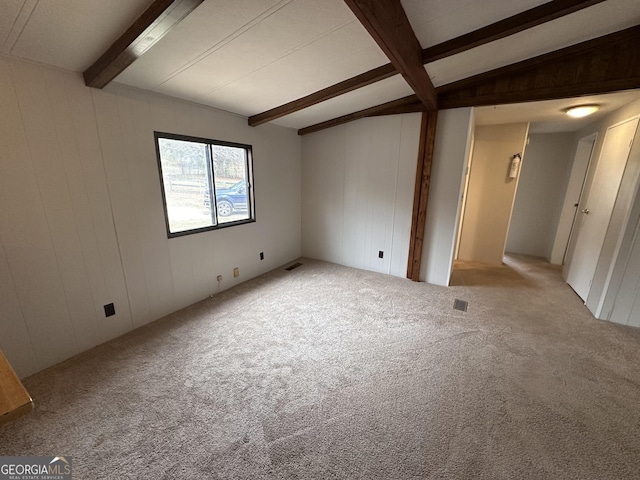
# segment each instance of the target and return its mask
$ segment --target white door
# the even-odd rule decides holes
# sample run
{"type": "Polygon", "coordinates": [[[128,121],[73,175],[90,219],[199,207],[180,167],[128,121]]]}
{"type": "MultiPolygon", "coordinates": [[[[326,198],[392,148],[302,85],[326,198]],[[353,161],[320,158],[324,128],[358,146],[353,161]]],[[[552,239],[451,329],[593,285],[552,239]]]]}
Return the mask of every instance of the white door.
{"type": "Polygon", "coordinates": [[[575,235],[574,228],[579,211],[578,207],[582,196],[588,194],[584,191],[584,186],[596,139],[598,134],[592,134],[579,140],[573,162],[569,183],[566,191],[565,198],[553,246],[550,263],[564,265],[563,274],[566,280],[567,270],[567,257],[571,240],[572,234],[575,235]]]}
{"type": "Polygon", "coordinates": [[[638,117],[609,128],[606,133],[603,145],[589,193],[579,206],[581,219],[567,274],[567,282],[584,301],[587,299],[619,188],[638,123],[638,117]]]}

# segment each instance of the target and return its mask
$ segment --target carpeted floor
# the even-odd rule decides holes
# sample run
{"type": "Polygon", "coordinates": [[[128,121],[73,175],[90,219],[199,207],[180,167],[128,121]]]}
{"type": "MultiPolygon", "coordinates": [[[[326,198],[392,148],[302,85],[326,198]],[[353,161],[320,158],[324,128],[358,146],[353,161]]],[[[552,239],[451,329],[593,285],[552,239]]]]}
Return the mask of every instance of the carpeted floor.
{"type": "Polygon", "coordinates": [[[640,330],[595,320],[563,281],[558,270],[536,259],[511,256],[505,266],[493,269],[461,264],[453,276],[456,287],[444,288],[305,259],[302,266],[290,272],[280,268],[24,380],[35,401],[35,412],[0,429],[0,455],[72,455],[75,479],[477,479],[636,479],[640,477],[640,330]],[[453,310],[454,298],[469,301],[468,313],[453,310]]]}

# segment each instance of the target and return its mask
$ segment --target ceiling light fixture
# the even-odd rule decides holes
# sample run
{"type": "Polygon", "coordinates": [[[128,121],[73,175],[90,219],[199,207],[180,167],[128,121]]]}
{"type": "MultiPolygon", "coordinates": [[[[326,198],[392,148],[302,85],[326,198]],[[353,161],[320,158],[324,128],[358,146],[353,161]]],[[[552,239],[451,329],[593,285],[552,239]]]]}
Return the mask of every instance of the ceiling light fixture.
{"type": "Polygon", "coordinates": [[[568,108],[564,112],[571,117],[576,118],[580,118],[585,117],[594,113],[600,109],[599,105],[593,104],[588,105],[580,105],[568,108]]]}

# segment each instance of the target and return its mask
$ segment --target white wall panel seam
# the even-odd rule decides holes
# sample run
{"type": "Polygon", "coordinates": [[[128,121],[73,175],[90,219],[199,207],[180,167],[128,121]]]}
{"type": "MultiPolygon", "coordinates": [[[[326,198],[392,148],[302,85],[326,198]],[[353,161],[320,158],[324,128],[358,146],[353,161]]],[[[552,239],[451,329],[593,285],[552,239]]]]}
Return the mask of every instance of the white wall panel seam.
{"type": "MultiPolygon", "coordinates": [[[[79,350],[79,344],[78,337],[74,323],[71,317],[71,311],[69,303],[69,296],[61,270],[60,265],[59,253],[55,247],[52,231],[51,221],[45,209],[44,215],[45,219],[44,222],[46,226],[48,235],[48,240],[52,249],[56,266],[56,275],[59,279],[59,284],[64,293],[65,299],[66,314],[73,331],[73,337],[75,344],[75,351],[79,350]]],[[[42,192],[42,187],[40,177],[37,173],[35,165],[33,163],[33,156],[31,143],[25,126],[25,121],[23,111],[23,107],[20,101],[20,97],[14,89],[17,105],[20,115],[20,119],[24,136],[29,154],[30,159],[29,166],[32,171],[37,186],[40,203],[44,206],[45,204],[42,192]]],[[[13,71],[12,76],[13,79],[13,71]]]]}
{"type": "MultiPolygon", "coordinates": [[[[105,333],[99,320],[101,312],[98,308],[98,300],[95,296],[94,288],[90,288],[92,299],[96,316],[95,319],[97,322],[99,331],[101,336],[101,340],[105,340],[105,333]]],[[[87,175],[85,162],[79,161],[80,169],[79,175],[82,177],[84,190],[87,195],[87,201],[89,187],[87,181],[87,175]]],[[[101,254],[97,255],[97,260],[100,265],[100,276],[106,292],[107,288],[107,283],[104,271],[104,266],[101,254]]],[[[96,229],[94,217],[90,208],[91,236],[97,248],[97,243],[96,229]]],[[[76,128],[72,128],[72,132],[75,139],[75,143],[78,156],[80,156],[78,132],[76,128]]],[[[79,241],[82,247],[83,261],[83,265],[89,278],[89,273],[87,270],[86,254],[82,241],[79,241]]],[[[71,106],[73,102],[69,95],[69,91],[65,87],[65,98],[70,107],[71,106]]],[[[69,110],[70,119],[74,122],[74,112],[71,107],[69,110]]]]}
{"type": "Polygon", "coordinates": [[[403,115],[400,120],[400,128],[398,133],[399,139],[396,155],[395,183],[393,196],[394,200],[394,205],[391,222],[392,230],[390,248],[387,269],[387,274],[391,274],[391,270],[393,262],[394,246],[396,234],[401,234],[395,231],[396,221],[396,214],[398,207],[397,201],[398,191],[398,187],[400,176],[399,172],[400,168],[402,144],[402,133],[405,127],[405,121],[407,117],[403,115]]]}
{"type": "Polygon", "coordinates": [[[109,205],[111,216],[111,220],[116,241],[119,260],[120,260],[120,268],[125,288],[130,318],[131,328],[133,328],[133,314],[130,297],[130,292],[124,268],[124,263],[121,248],[120,238],[114,216],[113,203],[106,169],[102,135],[100,131],[99,124],[97,119],[98,113],[95,101],[95,95],[101,93],[92,89],[91,91],[93,107],[96,118],[97,131],[99,140],[101,156],[101,161],[104,177],[107,180],[106,185],[109,201],[109,205]]]}
{"type": "Polygon", "coordinates": [[[185,71],[204,60],[212,54],[242,35],[293,1],[294,0],[282,0],[248,22],[240,28],[236,30],[226,37],[177,69],[170,74],[159,83],[150,89],[154,90],[185,71]]]}
{"type": "MultiPolygon", "coordinates": [[[[14,287],[17,301],[16,303],[20,313],[20,318],[28,335],[27,341],[30,347],[32,359],[33,359],[35,364],[38,364],[37,357],[35,354],[36,350],[33,344],[32,335],[29,329],[29,325],[26,320],[25,315],[22,304],[20,300],[18,292],[15,288],[15,281],[11,269],[9,262],[7,260],[7,267],[9,276],[14,287]]],[[[0,247],[5,258],[7,258],[6,252],[0,229],[0,247]]]]}
{"type": "MultiPolygon", "coordinates": [[[[67,172],[67,162],[65,161],[64,148],[60,140],[62,136],[59,131],[60,125],[57,121],[54,128],[61,158],[61,161],[65,174],[64,178],[67,189],[69,193],[69,199],[71,203],[71,210],[76,228],[70,234],[75,236],[80,247],[80,253],[82,260],[80,264],[81,270],[89,285],[89,293],[91,297],[91,303],[94,316],[93,320],[99,333],[100,331],[100,327],[95,306],[96,304],[93,290],[90,286],[89,278],[89,273],[87,267],[86,255],[84,246],[78,230],[78,226],[80,223],[78,216],[77,208],[74,204],[71,194],[71,186],[69,183],[69,175],[67,172]]],[[[65,99],[68,103],[68,98],[65,94],[65,99]]],[[[53,105],[50,104],[50,108],[53,110],[53,105]]],[[[77,135],[76,137],[76,150],[77,148],[77,135]]],[[[50,95],[48,96],[50,103],[51,101],[50,95]]],[[[94,338],[93,344],[97,344],[96,343],[94,338]]],[[[74,136],[76,135],[74,130],[74,136]]]]}
{"type": "MultiPolygon", "coordinates": [[[[129,191],[134,191],[134,186],[130,183],[133,177],[130,166],[131,160],[136,161],[130,157],[131,154],[130,149],[131,147],[125,139],[130,135],[133,134],[133,130],[124,129],[125,122],[122,101],[128,106],[131,102],[129,96],[123,97],[120,93],[116,93],[116,107],[118,115],[118,123],[122,140],[126,146],[125,151],[125,166],[127,173],[129,191]]],[[[140,224],[138,212],[138,202],[134,195],[133,200],[134,204],[130,210],[135,222],[137,228],[132,233],[135,238],[136,245],[140,250],[142,243],[140,236],[140,224]]],[[[142,268],[142,275],[144,287],[144,297],[143,301],[146,305],[146,314],[142,313],[145,320],[147,319],[149,312],[149,295],[147,281],[147,276],[144,262],[140,254],[140,264],[142,268]]],[[[137,325],[133,316],[134,311],[131,311],[132,315],[132,322],[134,326],[137,325]]],[[[135,126],[134,118],[130,118],[134,128],[135,126]]],[[[132,292],[128,292],[128,296],[131,301],[132,292]]],[[[136,142],[133,142],[133,148],[137,148],[136,142]]],[[[136,313],[141,316],[141,311],[136,313]]],[[[123,262],[126,277],[126,269],[123,262]]],[[[138,158],[138,155],[133,156],[138,158]]]]}
{"type": "Polygon", "coordinates": [[[4,44],[10,44],[9,48],[4,50],[9,52],[13,51],[19,40],[26,26],[34,12],[39,0],[25,0],[9,31],[5,39],[4,44]]]}

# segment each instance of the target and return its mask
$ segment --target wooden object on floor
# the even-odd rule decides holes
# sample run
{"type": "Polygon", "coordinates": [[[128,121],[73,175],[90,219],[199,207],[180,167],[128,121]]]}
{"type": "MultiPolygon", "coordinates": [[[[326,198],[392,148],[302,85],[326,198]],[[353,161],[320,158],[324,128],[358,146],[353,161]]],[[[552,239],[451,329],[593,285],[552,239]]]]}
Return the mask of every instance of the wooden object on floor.
{"type": "Polygon", "coordinates": [[[0,426],[30,412],[33,407],[33,401],[16,374],[1,351],[0,352],[0,426]]]}

